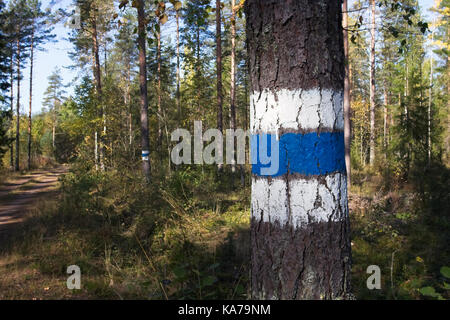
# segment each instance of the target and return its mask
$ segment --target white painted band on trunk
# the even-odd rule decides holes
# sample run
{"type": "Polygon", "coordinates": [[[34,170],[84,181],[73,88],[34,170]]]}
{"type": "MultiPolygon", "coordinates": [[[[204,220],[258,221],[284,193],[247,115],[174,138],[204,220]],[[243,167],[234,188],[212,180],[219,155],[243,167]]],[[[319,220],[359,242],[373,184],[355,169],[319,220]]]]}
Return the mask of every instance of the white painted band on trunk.
{"type": "Polygon", "coordinates": [[[282,89],[275,94],[271,91],[266,89],[261,92],[252,92],[250,99],[250,129],[252,134],[261,133],[270,133],[277,134],[279,129],[298,130],[315,130],[319,128],[324,128],[330,131],[342,131],[344,128],[343,105],[343,91],[339,91],[327,89],[294,90],[282,89]]]}
{"type": "Polygon", "coordinates": [[[325,176],[302,178],[291,176],[289,182],[282,178],[270,179],[252,177],[251,204],[251,212],[252,216],[256,221],[260,221],[273,223],[278,222],[282,227],[287,224],[296,228],[300,228],[314,222],[343,221],[348,213],[346,175],[341,173],[336,173],[325,176]]]}

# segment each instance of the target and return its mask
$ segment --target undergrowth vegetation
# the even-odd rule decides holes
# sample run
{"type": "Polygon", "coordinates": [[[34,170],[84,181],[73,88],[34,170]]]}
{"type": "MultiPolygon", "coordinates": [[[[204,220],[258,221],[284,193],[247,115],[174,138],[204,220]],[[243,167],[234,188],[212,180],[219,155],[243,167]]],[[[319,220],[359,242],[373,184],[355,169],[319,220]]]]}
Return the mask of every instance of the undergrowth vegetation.
{"type": "Polygon", "coordinates": [[[82,290],[72,294],[84,298],[202,299],[220,298],[229,299],[241,299],[246,297],[247,291],[250,242],[249,237],[249,188],[224,189],[229,180],[215,177],[215,169],[198,171],[190,167],[172,173],[169,179],[148,185],[143,182],[141,177],[130,172],[110,171],[104,174],[94,173],[81,165],[76,165],[61,181],[61,192],[58,204],[40,206],[29,218],[10,242],[8,253],[32,257],[34,267],[43,275],[61,278],[60,287],[65,287],[66,269],[69,265],[78,265],[82,273],[82,290]]]}
{"type": "MultiPolygon", "coordinates": [[[[35,287],[25,286],[23,290],[6,290],[12,285],[0,276],[0,290],[2,298],[18,297],[136,299],[247,299],[249,288],[250,242],[249,233],[249,205],[250,193],[249,180],[242,187],[240,179],[233,178],[226,171],[219,176],[215,167],[198,168],[186,166],[172,172],[167,179],[155,176],[152,185],[145,184],[138,170],[95,172],[80,161],[60,180],[61,190],[57,201],[41,203],[9,241],[2,255],[3,262],[9,256],[9,264],[0,266],[5,271],[25,267],[33,271],[23,273],[20,277],[39,279],[35,287]],[[80,266],[82,274],[82,289],[71,291],[66,288],[67,268],[70,264],[80,266]],[[38,293],[47,288],[46,296],[38,293]]],[[[353,262],[353,290],[357,299],[392,299],[449,298],[447,280],[450,257],[448,251],[449,195],[444,191],[449,179],[449,169],[437,165],[428,169],[425,177],[418,179],[412,175],[408,185],[391,176],[392,185],[386,187],[382,172],[355,171],[349,201],[351,218],[353,262]],[[369,276],[366,272],[368,265],[378,265],[381,270],[381,290],[369,290],[365,284],[369,276]]]]}

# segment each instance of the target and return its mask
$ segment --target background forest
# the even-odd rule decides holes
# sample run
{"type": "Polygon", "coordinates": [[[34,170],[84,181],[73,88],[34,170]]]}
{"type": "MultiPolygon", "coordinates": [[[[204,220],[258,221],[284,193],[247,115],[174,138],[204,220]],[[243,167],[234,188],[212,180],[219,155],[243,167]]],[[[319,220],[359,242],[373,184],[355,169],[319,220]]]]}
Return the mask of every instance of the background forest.
{"type": "MultiPolygon", "coordinates": [[[[203,120],[203,128],[249,128],[249,81],[246,62],[245,25],[242,0],[145,1],[145,12],[138,12],[139,1],[85,0],[73,1],[75,11],[53,10],[37,0],[0,0],[0,182],[28,172],[63,166],[67,172],[61,178],[57,197],[40,201],[14,235],[3,240],[0,256],[0,298],[43,298],[244,299],[248,298],[250,251],[249,233],[251,165],[184,165],[176,166],[170,162],[170,153],[176,142],[171,142],[170,133],[177,128],[185,128],[192,132],[194,121],[203,120]],[[55,40],[53,25],[64,23],[69,29],[71,67],[78,74],[71,83],[65,83],[57,67],[47,80],[33,73],[33,54],[55,40]],[[80,265],[83,277],[82,290],[69,291],[65,286],[68,265],[80,265]],[[43,101],[32,101],[33,78],[48,85],[43,101]],[[141,154],[147,144],[150,148],[150,168],[143,172],[141,154]],[[20,90],[25,72],[30,75],[29,93],[20,90]],[[148,132],[140,126],[143,114],[148,115],[148,132]],[[20,95],[29,95],[29,106],[21,105],[20,95]],[[39,112],[32,112],[32,104],[42,106],[39,112]],[[147,77],[141,77],[145,65],[147,77]],[[148,113],[141,108],[147,103],[148,113]]],[[[450,207],[448,190],[450,169],[449,97],[450,93],[449,34],[450,0],[438,0],[433,7],[433,21],[427,21],[418,1],[413,0],[351,1],[343,14],[347,19],[351,138],[351,164],[349,194],[353,264],[352,269],[353,291],[357,299],[448,299],[450,284],[450,207]],[[380,265],[382,277],[381,290],[369,290],[366,285],[368,265],[380,265]]]]}

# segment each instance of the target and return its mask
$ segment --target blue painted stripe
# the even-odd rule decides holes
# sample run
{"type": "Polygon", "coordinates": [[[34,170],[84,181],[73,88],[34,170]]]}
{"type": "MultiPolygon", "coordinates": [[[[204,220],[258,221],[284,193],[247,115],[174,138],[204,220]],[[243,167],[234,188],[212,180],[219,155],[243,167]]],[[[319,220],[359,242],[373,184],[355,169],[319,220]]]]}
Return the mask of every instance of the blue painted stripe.
{"type": "Polygon", "coordinates": [[[251,139],[252,163],[252,173],[259,176],[278,176],[288,173],[296,173],[308,176],[313,175],[321,175],[336,172],[346,173],[345,164],[344,141],[344,136],[343,132],[325,132],[319,133],[314,132],[305,134],[297,133],[288,133],[281,135],[277,141],[276,136],[271,134],[253,135],[251,139]],[[278,161],[275,153],[272,156],[272,149],[278,150],[278,161]],[[267,143],[261,143],[265,138],[267,143]],[[272,166],[272,170],[267,169],[272,166]]]}

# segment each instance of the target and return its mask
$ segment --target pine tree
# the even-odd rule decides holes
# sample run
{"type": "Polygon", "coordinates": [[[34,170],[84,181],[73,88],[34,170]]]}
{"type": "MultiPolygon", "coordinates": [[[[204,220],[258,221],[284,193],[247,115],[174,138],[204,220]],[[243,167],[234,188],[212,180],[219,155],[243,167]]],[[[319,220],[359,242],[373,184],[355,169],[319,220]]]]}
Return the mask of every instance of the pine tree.
{"type": "Polygon", "coordinates": [[[149,156],[150,152],[149,150],[150,146],[149,140],[148,117],[148,107],[147,84],[146,48],[146,17],[144,1],[142,0],[137,0],[138,24],[138,36],[139,58],[139,78],[140,92],[141,114],[140,120],[141,122],[141,137],[142,159],[143,172],[145,177],[148,182],[150,181],[150,160],[149,156]]]}
{"type": "Polygon", "coordinates": [[[344,56],[341,5],[339,1],[329,0],[320,2],[307,0],[274,2],[253,0],[246,0],[248,50],[251,84],[250,110],[253,154],[259,155],[259,162],[253,166],[251,212],[252,260],[251,287],[253,299],[330,299],[347,298],[350,291],[350,257],[349,224],[347,201],[347,186],[345,170],[343,102],[344,76],[344,56]],[[263,164],[262,156],[267,155],[269,142],[272,169],[263,164]],[[267,144],[262,142],[267,138],[267,144]]]}
{"type": "Polygon", "coordinates": [[[29,5],[31,13],[30,55],[30,69],[29,102],[28,125],[28,170],[31,170],[31,155],[32,133],[32,115],[33,81],[34,53],[34,51],[46,42],[54,38],[56,36],[51,34],[52,28],[50,25],[50,12],[45,12],[41,10],[41,2],[38,0],[29,0],[29,5]]]}
{"type": "Polygon", "coordinates": [[[52,145],[53,155],[56,151],[56,130],[58,123],[58,118],[59,110],[65,98],[64,96],[66,92],[65,92],[60,70],[57,67],[48,78],[48,86],[44,94],[43,106],[47,107],[52,116],[52,145]]]}
{"type": "Polygon", "coordinates": [[[20,83],[22,76],[22,69],[25,65],[25,61],[28,57],[28,53],[26,49],[30,46],[31,33],[32,33],[31,23],[32,14],[26,0],[14,0],[9,2],[10,20],[10,41],[14,41],[15,45],[15,64],[17,85],[16,96],[16,121],[15,144],[15,157],[14,168],[17,172],[20,168],[20,100],[21,88],[20,83]]]}

